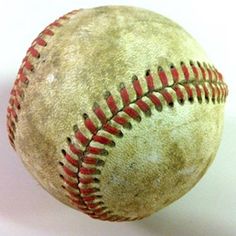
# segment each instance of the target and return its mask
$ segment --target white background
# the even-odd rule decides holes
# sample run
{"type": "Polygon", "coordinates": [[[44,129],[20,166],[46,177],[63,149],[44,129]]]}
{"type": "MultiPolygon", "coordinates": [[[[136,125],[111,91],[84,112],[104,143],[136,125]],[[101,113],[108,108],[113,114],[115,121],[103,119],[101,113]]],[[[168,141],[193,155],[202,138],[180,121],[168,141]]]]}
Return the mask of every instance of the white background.
{"type": "Polygon", "coordinates": [[[36,0],[32,1],[20,0],[0,0],[0,154],[0,235],[25,235],[65,235],[94,236],[143,235],[148,236],[152,235],[177,236],[194,235],[236,236],[236,230],[236,110],[235,106],[236,92],[235,74],[236,66],[235,58],[236,46],[235,22],[236,22],[234,1],[225,0],[221,1],[166,0],[154,1],[114,1],[36,0]],[[55,200],[46,192],[42,189],[25,169],[20,160],[9,145],[6,134],[6,109],[10,90],[23,57],[31,42],[43,28],[60,16],[74,9],[91,7],[110,4],[140,6],[160,13],[176,21],[195,37],[205,49],[217,68],[222,72],[229,86],[230,94],[227,103],[225,115],[225,127],[220,148],[216,159],[205,176],[192,191],[176,202],[152,216],[141,221],[128,223],[114,223],[95,221],[80,213],[63,205],[55,200]]]}

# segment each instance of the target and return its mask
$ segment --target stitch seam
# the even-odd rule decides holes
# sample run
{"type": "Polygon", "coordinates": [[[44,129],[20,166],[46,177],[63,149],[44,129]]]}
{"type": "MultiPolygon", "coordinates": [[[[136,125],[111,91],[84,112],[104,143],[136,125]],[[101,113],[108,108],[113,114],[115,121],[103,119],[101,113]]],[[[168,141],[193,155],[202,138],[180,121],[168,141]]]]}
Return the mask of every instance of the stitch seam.
{"type": "MultiPolygon", "coordinates": [[[[171,73],[174,84],[169,86],[169,79],[163,68],[159,65],[158,70],[159,78],[162,84],[161,88],[155,90],[153,78],[150,70],[146,70],[146,81],[148,90],[145,94],[137,76],[133,76],[132,81],[134,90],[136,94],[136,99],[131,102],[127,90],[124,84],[120,84],[120,97],[123,103],[123,107],[119,109],[111,93],[107,90],[104,96],[106,100],[108,109],[112,112],[112,116],[108,119],[100,106],[96,103],[93,108],[93,111],[102,124],[98,128],[87,114],[83,114],[84,124],[87,130],[92,134],[91,138],[86,137],[75,124],[74,135],[76,142],[72,143],[70,137],[68,143],[71,154],[62,149],[64,157],[69,156],[73,161],[75,156],[79,163],[73,173],[70,177],[74,179],[77,184],[74,189],[80,192],[80,197],[86,206],[90,216],[104,220],[116,221],[135,220],[140,218],[131,219],[114,215],[104,204],[101,200],[102,196],[99,192],[99,187],[92,187],[91,185],[99,186],[99,176],[101,173],[101,168],[105,162],[102,158],[109,154],[106,150],[106,145],[115,146],[115,141],[103,135],[107,133],[116,137],[123,137],[121,130],[117,127],[122,126],[131,130],[131,124],[128,119],[121,116],[120,113],[126,113],[129,119],[133,119],[140,123],[141,119],[140,112],[143,112],[147,116],[151,116],[151,109],[147,102],[142,100],[147,97],[154,105],[158,111],[162,110],[163,103],[167,103],[169,107],[174,107],[174,99],[167,89],[171,89],[175,92],[178,102],[183,105],[185,101],[184,91],[190,103],[194,103],[194,95],[200,104],[204,95],[206,102],[209,102],[211,96],[211,101],[220,103],[225,101],[228,91],[227,86],[223,81],[222,75],[214,68],[203,63],[203,67],[199,61],[196,68],[194,63],[190,61],[190,66],[194,75],[194,79],[190,79],[190,69],[186,66],[184,62],[180,63],[184,79],[180,81],[180,73],[172,63],[170,66],[171,73]],[[76,147],[76,144],[82,145],[83,149],[76,147]],[[211,91],[207,88],[207,84],[210,87],[211,91]],[[135,104],[135,108],[130,106],[135,104]]],[[[64,182],[64,189],[67,191],[69,199],[73,196],[73,190],[67,188],[68,184],[64,182]]],[[[71,162],[67,158],[63,166],[70,166],[71,162]]],[[[63,180],[68,177],[68,172],[64,172],[63,180]]]]}
{"type": "Polygon", "coordinates": [[[11,94],[7,110],[7,125],[8,135],[11,145],[15,150],[14,138],[15,140],[16,124],[18,121],[18,113],[21,108],[21,104],[24,99],[24,95],[27,88],[30,82],[29,76],[26,74],[34,73],[35,69],[33,61],[35,59],[40,59],[40,54],[43,48],[47,46],[49,39],[54,36],[55,32],[58,28],[63,26],[65,22],[63,21],[68,21],[72,16],[76,14],[79,10],[74,10],[59,18],[44,29],[32,43],[30,47],[27,51],[27,53],[23,60],[17,75],[17,79],[15,81],[12,89],[10,93],[11,94]],[[36,48],[39,47],[39,49],[36,48]]]}
{"type": "MultiPolygon", "coordinates": [[[[105,97],[107,105],[113,116],[108,119],[100,106],[95,102],[93,110],[102,125],[98,128],[94,122],[87,114],[83,114],[85,128],[93,135],[90,139],[75,125],[74,128],[75,134],[74,136],[78,143],[73,143],[72,139],[67,136],[67,142],[71,155],[62,148],[63,162],[59,162],[59,166],[63,169],[59,176],[64,180],[62,186],[71,202],[80,210],[94,218],[117,221],[130,220],[134,220],[139,218],[132,219],[116,216],[106,208],[101,200],[102,196],[98,194],[99,188],[90,188],[89,184],[99,184],[100,168],[106,163],[100,157],[109,155],[105,148],[106,145],[114,147],[116,143],[111,138],[106,136],[105,134],[113,135],[120,139],[123,135],[119,126],[129,129],[133,128],[128,119],[133,119],[140,123],[141,119],[140,112],[143,112],[147,116],[151,116],[151,108],[147,101],[143,101],[144,97],[150,100],[158,111],[162,110],[163,103],[166,102],[170,107],[174,107],[174,99],[167,89],[172,89],[176,92],[177,101],[181,104],[185,103],[184,91],[187,93],[189,102],[194,102],[193,88],[190,85],[194,86],[198,102],[202,102],[202,95],[204,92],[205,98],[209,103],[209,94],[212,93],[211,99],[213,103],[225,101],[228,91],[227,87],[223,82],[222,75],[214,68],[204,63],[197,62],[197,66],[191,61],[189,62],[195,80],[191,80],[191,72],[184,62],[180,62],[181,67],[178,71],[173,64],[170,64],[170,71],[174,84],[169,86],[169,79],[163,68],[159,66],[157,72],[163,88],[155,89],[154,80],[150,70],[146,70],[146,81],[148,90],[145,94],[138,78],[134,75],[132,79],[133,88],[137,97],[135,100],[131,101],[126,87],[122,83],[120,86],[120,96],[124,106],[119,110],[111,93],[106,90],[105,97]],[[181,72],[184,77],[184,81],[179,81],[181,72]],[[210,92],[205,83],[206,83],[212,88],[210,92]],[[90,146],[91,143],[100,144],[96,146],[90,146]],[[84,151],[77,146],[84,146],[84,151]],[[123,112],[126,116],[118,115],[123,112]],[[155,96],[156,92],[161,96],[155,96]]],[[[15,148],[14,140],[16,129],[16,122],[18,122],[18,113],[21,108],[21,103],[24,99],[25,90],[30,82],[29,77],[26,73],[34,73],[35,69],[34,65],[30,58],[34,58],[39,59],[41,50],[36,47],[46,47],[49,41],[46,37],[52,37],[55,33],[55,29],[64,25],[64,20],[69,20],[71,15],[77,14],[78,10],[75,10],[61,17],[45,28],[33,42],[26,55],[19,70],[18,75],[13,87],[7,111],[7,122],[8,134],[11,145],[15,148]]]]}

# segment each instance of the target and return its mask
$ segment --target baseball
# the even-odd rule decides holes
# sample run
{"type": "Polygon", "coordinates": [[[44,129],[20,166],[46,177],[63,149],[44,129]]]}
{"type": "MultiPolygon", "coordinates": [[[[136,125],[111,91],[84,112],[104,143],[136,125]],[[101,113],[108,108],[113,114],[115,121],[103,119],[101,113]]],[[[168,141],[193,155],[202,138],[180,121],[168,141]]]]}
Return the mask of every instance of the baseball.
{"type": "Polygon", "coordinates": [[[210,61],[201,47],[190,35],[174,22],[160,15],[147,10],[132,7],[118,6],[107,6],[90,9],[76,10],[65,15],[52,23],[42,31],[29,48],[20,68],[10,96],[7,114],[7,126],[10,143],[19,155],[25,165],[42,187],[60,201],[96,219],[114,221],[128,221],[142,219],[163,208],[178,199],[186,193],[199,181],[215,158],[222,132],[224,107],[228,91],[222,75],[210,61]]]}

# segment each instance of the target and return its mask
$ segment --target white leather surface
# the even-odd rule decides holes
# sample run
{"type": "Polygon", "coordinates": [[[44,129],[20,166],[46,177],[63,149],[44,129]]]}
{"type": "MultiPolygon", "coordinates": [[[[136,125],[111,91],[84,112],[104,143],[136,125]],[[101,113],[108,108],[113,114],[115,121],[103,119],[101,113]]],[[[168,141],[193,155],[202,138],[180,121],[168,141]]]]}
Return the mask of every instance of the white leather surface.
{"type": "Polygon", "coordinates": [[[157,236],[197,236],[201,235],[230,236],[236,235],[236,141],[236,83],[235,70],[236,66],[235,57],[236,48],[235,43],[236,37],[234,23],[236,19],[234,11],[233,1],[228,0],[222,1],[185,0],[173,1],[169,0],[149,1],[109,1],[41,0],[30,1],[26,0],[0,0],[0,132],[0,235],[6,236],[15,235],[40,235],[49,236],[53,235],[106,236],[114,235],[157,236]],[[228,85],[230,94],[228,98],[225,115],[225,127],[220,148],[216,159],[206,174],[193,190],[176,202],[152,216],[141,221],[128,223],[110,223],[93,220],[65,206],[58,202],[42,189],[25,169],[22,163],[8,143],[6,132],[6,109],[10,90],[23,57],[31,42],[44,27],[58,17],[73,9],[91,7],[108,4],[140,6],[160,13],[176,21],[197,39],[207,52],[210,58],[223,74],[228,85]]]}

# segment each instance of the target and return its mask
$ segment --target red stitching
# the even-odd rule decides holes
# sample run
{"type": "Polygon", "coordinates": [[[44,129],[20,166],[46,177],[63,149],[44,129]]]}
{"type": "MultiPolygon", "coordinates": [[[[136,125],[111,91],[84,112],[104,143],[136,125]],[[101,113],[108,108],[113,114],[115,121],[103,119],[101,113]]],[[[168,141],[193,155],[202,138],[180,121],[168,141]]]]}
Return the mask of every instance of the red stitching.
{"type": "Polygon", "coordinates": [[[140,109],[140,110],[144,112],[145,114],[150,113],[150,108],[148,104],[141,99],[138,99],[136,102],[136,103],[140,109]]]}
{"type": "Polygon", "coordinates": [[[34,48],[35,47],[30,47],[27,52],[28,53],[30,53],[32,57],[39,58],[40,56],[40,55],[39,51],[34,48]]]}
{"type": "Polygon", "coordinates": [[[72,188],[77,189],[78,187],[78,182],[72,182],[69,180],[65,178],[63,177],[65,176],[60,176],[62,177],[64,182],[69,186],[72,188]]]}
{"type": "Polygon", "coordinates": [[[126,119],[120,116],[116,115],[116,117],[115,115],[113,120],[117,123],[124,126],[129,123],[126,119]]]}
{"type": "Polygon", "coordinates": [[[220,81],[223,81],[223,77],[221,73],[217,71],[219,76],[220,81]]]}
{"type": "Polygon", "coordinates": [[[141,118],[138,112],[133,108],[129,106],[126,107],[122,110],[128,115],[135,120],[140,121],[141,118]]]}
{"type": "Polygon", "coordinates": [[[108,215],[106,213],[102,214],[101,213],[103,210],[103,208],[98,208],[100,209],[94,209],[94,212],[97,214],[99,214],[99,217],[103,217],[108,215]]]}
{"type": "Polygon", "coordinates": [[[165,73],[165,72],[161,66],[159,66],[158,69],[158,74],[163,87],[169,86],[168,85],[168,79],[166,74],[165,73]]]}
{"type": "Polygon", "coordinates": [[[58,18],[64,20],[69,20],[69,18],[65,15],[58,18]]]}
{"type": "Polygon", "coordinates": [[[77,172],[75,172],[71,171],[68,167],[64,166],[63,165],[63,169],[65,173],[65,174],[71,177],[77,177],[77,172]]]}
{"type": "Polygon", "coordinates": [[[25,57],[24,62],[24,68],[30,71],[33,71],[34,68],[32,64],[30,64],[32,63],[28,61],[28,57],[25,57]]]}
{"type": "Polygon", "coordinates": [[[75,199],[71,198],[71,201],[77,205],[79,209],[83,211],[88,209],[87,208],[84,204],[83,206],[83,201],[80,197],[80,199],[75,199]]]}
{"type": "MultiPolygon", "coordinates": [[[[92,176],[100,174],[100,170],[96,167],[99,165],[98,159],[93,156],[86,155],[89,154],[97,156],[109,154],[106,151],[105,146],[110,144],[113,140],[104,136],[99,133],[99,130],[103,130],[112,135],[121,136],[123,135],[120,129],[113,126],[110,122],[111,120],[123,126],[129,123],[129,120],[119,115],[119,112],[124,112],[131,118],[139,121],[141,120],[140,111],[146,113],[150,112],[150,107],[147,103],[143,101],[142,96],[146,96],[155,106],[160,111],[163,105],[162,102],[156,94],[153,78],[149,69],[146,74],[146,80],[148,91],[148,93],[144,94],[140,82],[137,77],[134,76],[132,80],[133,88],[136,94],[137,99],[133,102],[130,101],[128,91],[124,84],[120,84],[120,97],[123,103],[123,108],[119,111],[113,96],[112,96],[110,92],[106,92],[105,97],[108,109],[112,112],[113,116],[112,119],[108,119],[103,111],[97,103],[94,107],[93,111],[101,122],[102,127],[96,127],[92,120],[89,120],[90,124],[89,125],[85,123],[87,130],[93,134],[91,139],[85,138],[83,143],[85,144],[84,157],[82,160],[82,167],[80,167],[78,171],[79,175],[79,187],[80,193],[84,202],[87,206],[87,210],[91,211],[96,215],[92,215],[93,218],[98,218],[104,220],[113,220],[122,221],[124,218],[106,213],[106,208],[100,207],[103,205],[94,202],[97,198],[91,195],[98,191],[98,189],[90,188],[90,184],[95,183],[95,179],[92,176]],[[104,145],[104,148],[91,146],[91,141],[99,143],[104,145]],[[134,109],[130,104],[136,104],[139,110],[134,109]],[[90,165],[89,169],[86,165],[90,165]],[[154,90],[155,92],[150,92],[154,90]]],[[[183,90],[186,91],[189,101],[193,102],[193,88],[189,85],[193,85],[196,92],[197,97],[200,103],[202,96],[202,92],[199,86],[201,85],[206,99],[209,99],[209,91],[205,83],[209,83],[212,89],[212,101],[217,96],[222,96],[226,94],[226,89],[222,86],[214,88],[212,82],[212,78],[209,72],[207,72],[209,80],[206,80],[206,71],[198,62],[198,68],[190,61],[190,67],[193,72],[194,77],[194,81],[190,81],[190,73],[188,67],[182,61],[181,66],[181,70],[183,71],[185,82],[179,82],[179,74],[176,68],[172,65],[170,68],[172,77],[175,83],[180,83],[169,86],[167,74],[163,70],[162,68],[158,70],[158,74],[163,87],[157,91],[170,106],[174,105],[173,97],[167,88],[168,87],[174,90],[177,98],[181,104],[185,101],[183,90]],[[198,70],[201,71],[203,80],[200,80],[198,70]],[[217,95],[215,91],[219,91],[217,95]]],[[[75,134],[80,143],[82,139],[77,137],[79,135],[75,134]]],[[[219,76],[217,72],[214,73],[219,76]]],[[[84,137],[81,133],[80,136],[84,137]]]]}
{"type": "Polygon", "coordinates": [[[20,82],[27,84],[28,84],[29,80],[24,74],[19,74],[19,78],[20,82]]]}
{"type": "Polygon", "coordinates": [[[154,90],[154,81],[152,75],[150,74],[150,70],[148,70],[147,73],[146,78],[147,86],[149,91],[154,90]]]}
{"type": "Polygon", "coordinates": [[[216,91],[215,87],[211,84],[210,84],[212,95],[212,100],[214,103],[216,95],[216,91]]]}
{"type": "Polygon", "coordinates": [[[87,114],[82,115],[84,116],[84,123],[86,128],[93,134],[95,134],[97,132],[97,128],[95,124],[93,122],[87,115],[87,114]]]}
{"type": "Polygon", "coordinates": [[[54,34],[54,32],[48,28],[44,29],[41,33],[42,35],[46,35],[53,36],[54,34]]]}
{"type": "Polygon", "coordinates": [[[220,96],[220,90],[218,86],[216,86],[216,97],[219,98],[220,96]]]}
{"type": "Polygon", "coordinates": [[[162,107],[162,104],[159,98],[152,93],[148,95],[148,96],[154,105],[158,108],[158,107],[162,107]]]}
{"type": "Polygon", "coordinates": [[[193,92],[189,85],[187,84],[185,84],[184,87],[188,95],[188,98],[193,98],[193,92]]]}
{"type": "Polygon", "coordinates": [[[96,164],[97,163],[97,159],[93,158],[95,157],[86,156],[85,158],[84,156],[84,161],[83,159],[84,163],[89,164],[96,164]]]}
{"type": "Polygon", "coordinates": [[[120,136],[121,132],[120,130],[115,127],[114,127],[108,123],[106,123],[103,128],[104,128],[104,130],[111,134],[118,136],[120,136]]]}
{"type": "Polygon", "coordinates": [[[212,73],[210,69],[206,66],[206,68],[208,75],[210,81],[212,81],[212,73]]]}
{"type": "MultiPolygon", "coordinates": [[[[124,136],[121,129],[116,127],[121,125],[125,128],[132,128],[129,119],[141,120],[140,112],[150,115],[151,111],[151,107],[143,98],[144,96],[152,102],[158,111],[161,111],[163,104],[162,100],[158,96],[162,97],[169,105],[174,106],[174,101],[169,89],[174,89],[177,98],[181,103],[185,101],[183,91],[185,90],[189,98],[193,98],[193,89],[190,84],[194,86],[199,102],[202,97],[202,91],[199,86],[202,86],[206,100],[209,99],[210,93],[213,100],[217,99],[218,102],[225,100],[228,93],[228,88],[223,82],[222,74],[218,72],[215,68],[210,67],[203,63],[203,67],[198,61],[195,66],[193,62],[189,62],[189,67],[183,62],[176,68],[172,63],[170,66],[170,71],[174,84],[170,86],[167,74],[161,66],[156,70],[163,88],[156,89],[154,83],[154,78],[150,70],[147,70],[145,78],[148,90],[149,92],[145,93],[137,76],[133,76],[132,83],[136,97],[135,101],[131,101],[127,89],[123,83],[120,84],[120,98],[123,103],[123,107],[119,111],[116,101],[109,91],[106,92],[105,97],[108,109],[112,112],[112,118],[107,118],[105,113],[98,104],[94,104],[93,111],[101,123],[101,127],[97,127],[94,121],[84,113],[84,127],[93,135],[89,138],[76,127],[74,134],[76,140],[83,146],[82,150],[72,143],[70,138],[67,140],[69,151],[62,150],[63,160],[66,164],[60,163],[64,175],[61,175],[64,185],[62,185],[66,191],[71,202],[79,209],[92,217],[105,220],[120,221],[129,219],[124,217],[115,216],[104,207],[102,202],[97,202],[99,189],[95,188],[91,188],[91,184],[98,183],[99,179],[93,177],[99,175],[101,170],[96,167],[103,165],[104,161],[96,157],[107,155],[106,145],[114,146],[115,144],[111,137],[106,137],[98,131],[102,130],[110,135],[120,137],[124,136]],[[179,71],[183,71],[185,81],[180,81],[179,71]],[[104,148],[93,146],[93,142],[104,146],[104,148]],[[192,70],[194,76],[193,81],[190,75],[190,70],[192,70]],[[209,84],[210,90],[206,86],[203,81],[209,84]],[[121,112],[125,113],[127,117],[123,117],[121,112]]],[[[53,29],[63,25],[61,21],[68,20],[71,14],[76,14],[78,11],[73,11],[53,22],[46,29],[42,31],[29,48],[20,68],[12,90],[7,111],[7,128],[10,142],[14,148],[15,131],[16,123],[18,119],[17,114],[21,107],[21,102],[24,97],[25,89],[30,82],[28,73],[34,73],[35,69],[31,58],[40,58],[40,51],[37,47],[46,47],[48,42],[47,37],[51,37],[55,34],[53,29]]]]}
{"type": "MultiPolygon", "coordinates": [[[[45,47],[47,46],[47,38],[45,37],[51,37],[54,35],[53,28],[57,27],[61,27],[63,25],[58,21],[64,19],[65,21],[65,19],[69,20],[69,19],[72,14],[75,14],[79,11],[73,11],[73,12],[66,14],[65,17],[60,18],[45,28],[32,43],[28,50],[27,49],[27,54],[24,58],[22,62],[21,66],[18,72],[17,78],[14,83],[14,86],[11,92],[11,96],[9,100],[8,110],[7,111],[7,119],[12,121],[8,123],[8,127],[14,125],[18,118],[17,116],[18,110],[20,110],[21,105],[21,101],[24,97],[24,90],[27,85],[28,85],[29,81],[28,76],[27,77],[25,73],[27,69],[28,72],[34,73],[34,66],[31,57],[34,58],[40,58],[40,50],[38,50],[36,46],[45,47]]],[[[11,134],[8,136],[11,136],[10,141],[14,149],[14,138],[11,134]]]]}
{"type": "Polygon", "coordinates": [[[74,144],[70,143],[72,144],[69,144],[69,148],[71,151],[73,153],[77,155],[82,155],[82,151],[80,149],[76,148],[74,144]]]}
{"type": "Polygon", "coordinates": [[[110,93],[111,92],[106,92],[105,97],[107,104],[109,108],[113,115],[117,113],[118,112],[118,108],[115,101],[113,97],[110,93]]]}
{"type": "Polygon", "coordinates": [[[93,140],[97,142],[102,144],[107,145],[111,144],[112,140],[108,139],[107,137],[96,135],[94,135],[92,139],[93,140]]]}
{"type": "Polygon", "coordinates": [[[95,209],[98,205],[99,207],[99,203],[95,204],[93,203],[89,203],[87,204],[88,208],[93,209],[95,209]]]}
{"type": "Polygon", "coordinates": [[[71,197],[71,200],[72,198],[75,202],[75,200],[79,201],[83,201],[82,200],[79,193],[76,193],[68,190],[68,192],[69,196],[67,197],[71,197]]]}
{"type": "Polygon", "coordinates": [[[138,97],[141,97],[143,95],[143,91],[141,87],[140,82],[137,77],[138,76],[133,76],[133,87],[136,93],[137,98],[138,97]]]}
{"type": "Polygon", "coordinates": [[[176,95],[179,101],[183,102],[184,100],[184,95],[179,86],[175,86],[174,89],[176,93],[176,95]]]}
{"type": "Polygon", "coordinates": [[[75,136],[78,141],[83,145],[86,146],[88,144],[89,140],[79,129],[77,132],[76,130],[75,136]]]}
{"type": "Polygon", "coordinates": [[[218,76],[215,70],[211,68],[211,70],[214,76],[214,79],[212,80],[217,81],[218,77],[218,76]]]}
{"type": "Polygon", "coordinates": [[[43,38],[39,37],[38,38],[37,37],[33,43],[33,45],[36,44],[44,47],[48,44],[47,43],[43,38]]]}
{"type": "Polygon", "coordinates": [[[95,168],[91,169],[82,167],[80,169],[80,173],[84,175],[92,175],[96,173],[97,169],[95,168]]]}
{"type": "Polygon", "coordinates": [[[68,163],[69,163],[74,166],[77,167],[78,167],[78,160],[77,160],[73,158],[72,157],[72,156],[67,153],[63,150],[64,151],[63,154],[68,163]]]}
{"type": "Polygon", "coordinates": [[[186,81],[189,81],[190,77],[189,71],[185,64],[183,63],[185,62],[181,62],[181,67],[186,81]]]}
{"type": "MultiPolygon", "coordinates": [[[[89,195],[96,192],[98,190],[91,188],[87,189],[80,189],[80,193],[83,195],[89,195]]],[[[84,199],[83,198],[83,200],[84,200],[84,199]]]]}
{"type": "Polygon", "coordinates": [[[48,26],[62,27],[61,26],[63,25],[57,21],[55,21],[48,26]]]}
{"type": "Polygon", "coordinates": [[[14,96],[16,96],[16,90],[14,89],[12,89],[10,94],[14,96]]]}
{"type": "Polygon", "coordinates": [[[97,198],[94,196],[87,196],[82,198],[85,200],[87,201],[85,202],[91,202],[95,200],[97,198]]]}
{"type": "Polygon", "coordinates": [[[164,90],[161,92],[161,93],[166,101],[169,105],[172,104],[173,104],[173,99],[171,95],[168,91],[164,90]]]}
{"type": "Polygon", "coordinates": [[[209,97],[209,93],[208,89],[205,84],[203,84],[204,94],[205,92],[205,97],[208,98],[209,97]]]}
{"type": "MultiPolygon", "coordinates": [[[[24,90],[28,85],[30,81],[28,77],[25,73],[27,69],[27,71],[33,73],[34,71],[34,65],[32,64],[31,57],[38,59],[40,58],[40,50],[38,50],[36,46],[45,47],[47,46],[47,37],[51,37],[55,34],[53,29],[56,28],[61,27],[64,25],[58,21],[65,20],[69,20],[71,15],[75,14],[79,11],[76,10],[65,15],[52,23],[42,31],[36,39],[32,43],[30,47],[27,51],[27,54],[23,60],[20,68],[18,72],[17,78],[14,83],[14,86],[11,92],[11,96],[9,100],[9,103],[7,111],[7,123],[8,135],[11,145],[15,148],[14,140],[15,138],[14,131],[15,133],[15,123],[18,119],[17,114],[21,107],[21,101],[24,97],[24,90]]],[[[60,175],[63,180],[65,185],[61,186],[66,190],[70,197],[71,202],[74,202],[77,208],[81,210],[92,217],[96,217],[92,211],[88,210],[82,199],[79,195],[74,193],[73,191],[79,191],[78,184],[78,177],[77,175],[78,171],[75,172],[70,169],[69,166],[65,166],[62,162],[62,168],[65,175],[60,175]],[[67,178],[67,176],[73,179],[76,182],[73,182],[67,178]],[[76,196],[76,200],[72,198],[76,196]]],[[[70,154],[63,150],[63,155],[66,162],[78,169],[80,166],[80,159],[74,159],[70,154]]],[[[70,150],[73,154],[81,156],[82,151],[69,141],[68,145],[70,150]]],[[[84,136],[77,133],[76,137],[79,137],[79,140],[85,145],[87,140],[84,136]]]]}
{"type": "Polygon", "coordinates": [[[206,77],[206,73],[204,69],[200,63],[201,62],[197,62],[198,65],[202,75],[202,77],[205,81],[206,77]]]}
{"type": "Polygon", "coordinates": [[[197,84],[195,87],[198,99],[199,98],[201,98],[202,94],[201,95],[201,90],[197,84]]]}
{"type": "Polygon", "coordinates": [[[219,76],[219,80],[222,81],[223,81],[223,77],[221,73],[217,71],[217,72],[219,76]]]}
{"type": "Polygon", "coordinates": [[[87,149],[88,153],[99,155],[106,155],[106,153],[105,149],[91,146],[88,146],[87,149]]]}
{"type": "Polygon", "coordinates": [[[179,74],[177,70],[172,63],[171,67],[171,71],[172,77],[175,83],[177,83],[179,80],[179,74]]]}
{"type": "MultiPolygon", "coordinates": [[[[24,92],[22,88],[17,88],[19,89],[15,90],[15,96],[14,100],[15,104],[14,102],[15,106],[16,104],[20,104],[21,103],[17,100],[17,96],[20,100],[21,99],[24,97],[24,92]]],[[[15,108],[17,108],[16,105],[15,108]]]]}
{"type": "Polygon", "coordinates": [[[123,103],[123,105],[126,106],[130,104],[130,101],[127,89],[126,88],[122,83],[121,85],[120,93],[123,103]]]}
{"type": "Polygon", "coordinates": [[[105,114],[104,112],[96,102],[94,105],[94,106],[93,110],[96,115],[101,122],[102,124],[106,123],[107,119],[105,114]]]}
{"type": "Polygon", "coordinates": [[[192,68],[192,70],[194,74],[196,80],[200,79],[199,78],[199,74],[197,68],[193,63],[191,60],[190,64],[192,68]]]}
{"type": "Polygon", "coordinates": [[[94,182],[95,181],[91,178],[80,178],[80,183],[85,184],[89,184],[94,182]]]}

